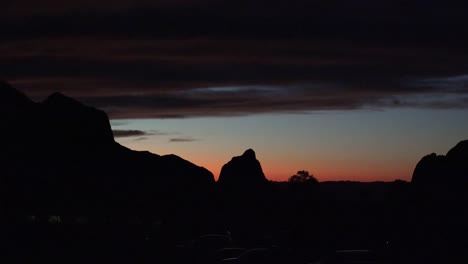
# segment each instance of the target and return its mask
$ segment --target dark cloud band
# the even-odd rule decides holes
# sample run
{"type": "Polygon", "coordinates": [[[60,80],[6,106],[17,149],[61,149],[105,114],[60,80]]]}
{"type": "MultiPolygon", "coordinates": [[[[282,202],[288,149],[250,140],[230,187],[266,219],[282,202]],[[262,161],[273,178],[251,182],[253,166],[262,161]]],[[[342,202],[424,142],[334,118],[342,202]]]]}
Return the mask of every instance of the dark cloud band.
{"type": "Polygon", "coordinates": [[[130,137],[143,136],[148,134],[144,131],[138,130],[113,130],[113,133],[114,137],[130,137]]]}
{"type": "Polygon", "coordinates": [[[236,1],[232,3],[207,0],[195,1],[97,1],[65,1],[46,0],[39,5],[33,0],[9,1],[4,15],[0,19],[0,79],[5,79],[36,100],[41,100],[54,91],[59,91],[107,111],[112,118],[142,118],[147,117],[168,118],[202,116],[219,116],[279,112],[304,112],[317,110],[392,107],[465,108],[467,103],[464,94],[468,93],[468,54],[465,49],[468,42],[468,23],[465,17],[466,4],[454,4],[427,1],[422,5],[407,3],[404,8],[393,1],[373,1],[365,0],[349,3],[334,0],[323,3],[302,0],[285,3],[266,1],[236,1]]]}

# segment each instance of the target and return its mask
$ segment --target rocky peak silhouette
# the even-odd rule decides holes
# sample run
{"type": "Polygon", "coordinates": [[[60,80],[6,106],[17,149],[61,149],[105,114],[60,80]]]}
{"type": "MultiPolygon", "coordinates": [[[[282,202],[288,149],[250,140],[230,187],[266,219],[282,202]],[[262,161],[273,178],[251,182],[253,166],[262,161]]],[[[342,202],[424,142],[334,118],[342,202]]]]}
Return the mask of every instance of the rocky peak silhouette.
{"type": "Polygon", "coordinates": [[[31,136],[31,127],[37,127],[36,122],[37,118],[34,117],[38,114],[37,108],[37,104],[32,101],[19,91],[14,88],[4,81],[0,81],[0,118],[2,119],[0,133],[2,140],[2,150],[0,150],[0,157],[10,155],[12,151],[21,151],[22,147],[18,142],[25,144],[28,140],[27,138],[31,136]]]}
{"type": "Polygon", "coordinates": [[[435,184],[440,181],[442,176],[445,174],[446,168],[446,157],[442,155],[438,155],[435,153],[431,153],[430,155],[426,155],[419,161],[415,168],[411,182],[415,184],[435,184]]]}
{"type": "Polygon", "coordinates": [[[233,157],[230,161],[223,166],[219,178],[218,183],[221,185],[233,187],[236,186],[243,186],[245,187],[262,185],[268,182],[263,172],[260,162],[256,159],[256,155],[253,149],[248,149],[240,156],[233,157]]]}
{"type": "Polygon", "coordinates": [[[82,104],[76,100],[59,93],[54,93],[41,103],[34,103],[21,93],[5,83],[0,83],[0,100],[15,103],[1,104],[0,118],[8,117],[4,123],[9,128],[0,130],[2,138],[8,139],[0,151],[0,181],[7,201],[0,201],[10,210],[9,214],[27,213],[34,211],[64,213],[72,215],[100,213],[114,214],[117,209],[124,214],[134,214],[133,208],[144,210],[154,207],[155,199],[160,206],[177,206],[177,202],[187,200],[189,204],[193,197],[205,197],[214,183],[213,173],[175,155],[161,156],[147,152],[134,151],[126,148],[114,141],[109,120],[105,112],[82,104]],[[19,110],[21,103],[25,106],[19,110]]]}
{"type": "Polygon", "coordinates": [[[455,186],[459,187],[468,183],[468,139],[460,142],[454,147],[448,151],[447,155],[437,155],[433,153],[422,158],[418,163],[414,171],[411,183],[418,185],[446,185],[455,187],[455,186]]]}
{"type": "Polygon", "coordinates": [[[3,115],[11,115],[16,114],[20,111],[24,111],[30,107],[34,104],[28,97],[14,88],[4,81],[0,80],[0,110],[3,115]]]}
{"type": "Polygon", "coordinates": [[[45,112],[45,116],[52,131],[50,131],[50,135],[53,135],[56,139],[60,139],[63,141],[71,141],[70,144],[92,144],[108,144],[114,142],[112,131],[108,117],[103,111],[90,107],[84,105],[72,98],[66,96],[60,93],[56,92],[47,97],[41,104],[45,112]]]}
{"type": "Polygon", "coordinates": [[[243,157],[246,159],[252,160],[256,160],[256,155],[254,151],[255,150],[249,149],[245,151],[242,156],[243,157]]]}
{"type": "Polygon", "coordinates": [[[457,145],[450,150],[448,152],[446,156],[450,159],[463,162],[466,163],[468,163],[468,140],[466,140],[459,142],[457,145]]]}
{"type": "Polygon", "coordinates": [[[63,94],[59,92],[54,92],[45,99],[42,103],[50,107],[54,107],[58,109],[81,109],[85,107],[85,106],[76,100],[70,97],[68,97],[63,94]]]}

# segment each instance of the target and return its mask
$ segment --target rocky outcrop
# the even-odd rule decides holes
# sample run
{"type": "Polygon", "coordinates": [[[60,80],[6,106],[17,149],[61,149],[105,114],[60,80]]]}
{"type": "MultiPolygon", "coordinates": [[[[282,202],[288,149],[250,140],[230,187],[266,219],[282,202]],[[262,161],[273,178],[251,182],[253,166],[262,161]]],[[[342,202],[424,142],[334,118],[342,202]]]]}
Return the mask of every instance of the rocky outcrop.
{"type": "Polygon", "coordinates": [[[256,154],[252,149],[248,149],[240,156],[234,157],[226,164],[222,168],[219,178],[218,182],[221,186],[236,187],[242,187],[247,188],[253,186],[257,186],[265,184],[269,181],[266,179],[259,161],[256,158],[256,154]]]}
{"type": "Polygon", "coordinates": [[[3,143],[0,149],[0,172],[2,203],[10,210],[20,210],[10,213],[24,213],[35,211],[69,214],[112,213],[140,210],[139,214],[148,210],[155,211],[159,204],[167,207],[176,206],[176,201],[191,201],[193,197],[204,196],[214,183],[214,178],[211,172],[175,155],[162,156],[146,152],[133,151],[120,145],[114,141],[108,117],[103,111],[86,106],[75,100],[58,93],[53,94],[41,103],[35,103],[6,83],[0,83],[2,129],[0,133],[3,143]]]}
{"type": "Polygon", "coordinates": [[[441,180],[447,173],[447,160],[446,156],[441,155],[437,155],[434,153],[426,156],[421,159],[418,163],[413,173],[413,176],[411,182],[414,184],[436,184],[441,181],[441,180]]]}
{"type": "Polygon", "coordinates": [[[444,156],[433,153],[422,158],[418,163],[414,171],[411,182],[415,185],[447,185],[455,187],[465,186],[468,182],[468,140],[460,142],[454,147],[444,156]]]}
{"type": "Polygon", "coordinates": [[[460,142],[448,152],[446,156],[450,159],[455,161],[458,162],[464,162],[468,160],[468,140],[465,140],[460,142]]]}
{"type": "Polygon", "coordinates": [[[114,140],[109,120],[105,112],[91,107],[86,106],[75,100],[59,93],[54,93],[42,102],[41,106],[43,113],[43,121],[47,123],[46,128],[50,129],[47,134],[57,141],[59,140],[79,145],[83,144],[87,145],[108,144],[114,143],[114,140]]]}

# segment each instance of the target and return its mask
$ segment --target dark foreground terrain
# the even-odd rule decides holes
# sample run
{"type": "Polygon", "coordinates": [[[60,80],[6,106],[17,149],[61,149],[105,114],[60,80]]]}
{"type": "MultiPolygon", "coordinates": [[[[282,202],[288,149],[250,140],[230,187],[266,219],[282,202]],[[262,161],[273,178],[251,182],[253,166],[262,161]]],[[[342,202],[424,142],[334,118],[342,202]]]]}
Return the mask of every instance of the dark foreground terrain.
{"type": "Polygon", "coordinates": [[[450,263],[466,259],[466,214],[450,201],[433,201],[436,205],[429,205],[414,197],[411,183],[401,182],[383,183],[326,182],[318,185],[315,190],[308,190],[297,197],[298,192],[286,183],[270,183],[270,194],[252,195],[245,193],[235,198],[221,194],[209,204],[210,209],[174,207],[173,211],[150,217],[130,215],[105,217],[42,215],[32,215],[4,224],[2,239],[8,250],[6,256],[14,263],[52,262],[57,263],[450,263]]]}

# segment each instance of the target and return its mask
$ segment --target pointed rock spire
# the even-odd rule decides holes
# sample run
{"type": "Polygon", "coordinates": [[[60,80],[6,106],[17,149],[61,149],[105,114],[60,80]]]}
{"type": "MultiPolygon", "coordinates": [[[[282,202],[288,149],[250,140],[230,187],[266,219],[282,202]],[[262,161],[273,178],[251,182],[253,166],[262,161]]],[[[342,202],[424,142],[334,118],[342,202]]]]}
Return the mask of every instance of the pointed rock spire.
{"type": "Polygon", "coordinates": [[[242,156],[233,157],[228,163],[223,166],[220,175],[218,182],[220,185],[232,187],[237,187],[235,186],[244,187],[255,186],[267,183],[269,181],[266,179],[259,161],[256,159],[256,155],[253,149],[249,149],[244,152],[242,156]]]}

